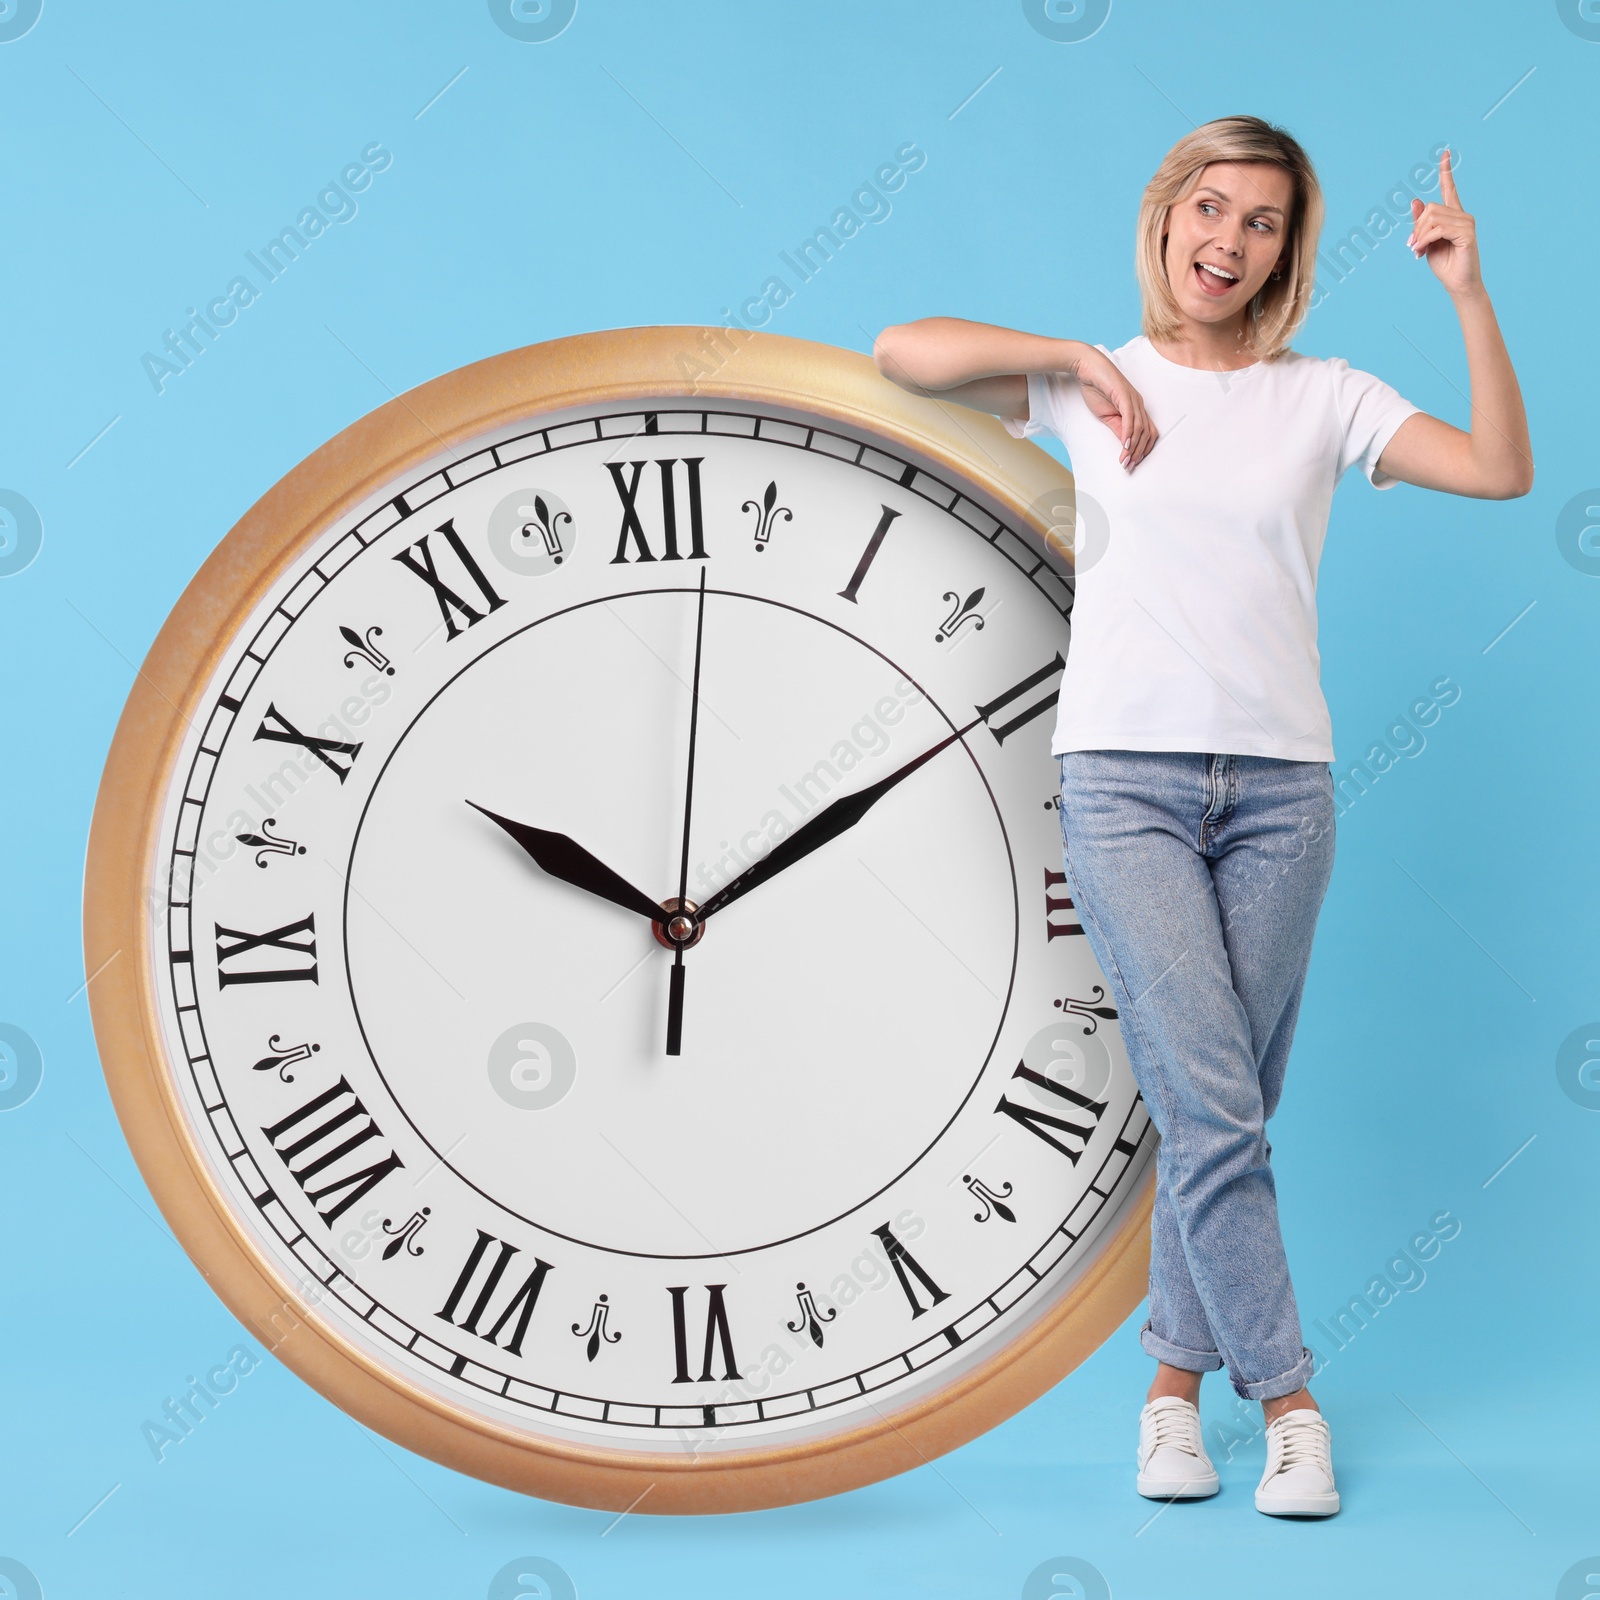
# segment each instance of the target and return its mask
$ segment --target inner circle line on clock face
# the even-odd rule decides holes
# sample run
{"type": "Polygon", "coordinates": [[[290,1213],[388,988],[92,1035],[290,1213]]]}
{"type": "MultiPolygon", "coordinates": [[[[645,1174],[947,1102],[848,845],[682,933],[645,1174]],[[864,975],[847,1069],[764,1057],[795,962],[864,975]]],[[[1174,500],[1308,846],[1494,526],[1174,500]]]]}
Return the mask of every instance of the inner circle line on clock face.
{"type": "MultiPolygon", "coordinates": [[[[426,1148],[466,1186],[510,1216],[555,1238],[615,1255],[666,1260],[719,1259],[769,1250],[823,1230],[872,1202],[919,1165],[949,1129],[981,1083],[1006,1022],[1015,986],[1021,926],[1015,860],[1003,812],[986,773],[965,740],[958,741],[982,784],[1003,842],[1010,881],[1012,908],[1012,949],[1008,973],[994,1032],[967,1089],[923,1149],[879,1187],[830,1216],[777,1239],[731,1248],[688,1252],[637,1250],[583,1239],[517,1211],[502,1198],[487,1191],[449,1160],[418,1124],[390,1082],[372,1044],[355,990],[350,953],[350,902],[356,854],[369,812],[391,764],[421,720],[446,691],[493,653],[547,623],[593,607],[631,598],[659,595],[694,596],[699,590],[686,585],[665,585],[598,596],[564,607],[526,624],[482,650],[436,689],[399,735],[375,777],[353,831],[344,876],[343,902],[344,968],[354,1018],[367,1054],[391,1099],[426,1148]]],[[[836,623],[790,603],[737,590],[707,587],[705,594],[778,608],[837,633],[878,658],[914,686],[952,733],[958,726],[912,675],[869,642],[836,623]]]]}

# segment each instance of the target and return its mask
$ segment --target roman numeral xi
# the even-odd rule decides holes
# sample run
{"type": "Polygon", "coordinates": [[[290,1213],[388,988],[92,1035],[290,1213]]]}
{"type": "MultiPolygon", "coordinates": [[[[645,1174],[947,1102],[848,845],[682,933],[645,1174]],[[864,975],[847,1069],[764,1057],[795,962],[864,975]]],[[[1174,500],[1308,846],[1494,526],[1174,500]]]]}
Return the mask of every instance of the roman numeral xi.
{"type": "Polygon", "coordinates": [[[433,594],[446,627],[447,641],[455,639],[506,602],[493,588],[484,572],[454,528],[451,518],[434,531],[441,535],[454,557],[448,582],[440,573],[427,535],[392,557],[424,582],[433,594]],[[454,573],[457,567],[465,574],[475,592],[472,601],[467,600],[452,583],[464,589],[470,586],[454,573]]]}

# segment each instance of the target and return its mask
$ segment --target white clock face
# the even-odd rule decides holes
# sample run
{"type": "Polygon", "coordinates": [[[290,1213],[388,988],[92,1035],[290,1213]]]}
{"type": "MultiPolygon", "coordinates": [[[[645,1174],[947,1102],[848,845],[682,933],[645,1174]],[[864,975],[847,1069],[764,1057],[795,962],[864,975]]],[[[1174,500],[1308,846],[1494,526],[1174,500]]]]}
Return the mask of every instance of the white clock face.
{"type": "Polygon", "coordinates": [[[590,407],[482,437],[396,483],[318,538],[226,650],[175,766],[163,824],[155,944],[167,1056],[196,1139],[241,1223],[335,1334],[410,1384],[530,1436],[633,1451],[751,1450],[850,1429],[949,1384],[1001,1350],[1062,1298],[1111,1234],[1153,1146],[1106,993],[1062,880],[1049,736],[1066,644],[1070,590],[1033,549],[948,477],[792,409],[676,399],[647,412],[590,407]]]}

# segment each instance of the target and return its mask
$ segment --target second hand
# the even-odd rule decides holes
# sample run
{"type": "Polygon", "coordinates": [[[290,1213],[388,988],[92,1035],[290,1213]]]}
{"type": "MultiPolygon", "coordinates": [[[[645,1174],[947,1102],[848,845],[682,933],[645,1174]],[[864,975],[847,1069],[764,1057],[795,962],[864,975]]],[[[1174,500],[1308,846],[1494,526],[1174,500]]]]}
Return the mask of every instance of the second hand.
{"type": "MultiPolygon", "coordinates": [[[[686,902],[690,845],[701,663],[706,572],[702,566],[700,577],[691,703],[691,712],[678,902],[680,914],[686,902]]],[[[665,1053],[674,1056],[681,1054],[682,1024],[684,997],[684,948],[680,943],[675,950],[674,963],[669,976],[669,1002],[665,1053]]]]}

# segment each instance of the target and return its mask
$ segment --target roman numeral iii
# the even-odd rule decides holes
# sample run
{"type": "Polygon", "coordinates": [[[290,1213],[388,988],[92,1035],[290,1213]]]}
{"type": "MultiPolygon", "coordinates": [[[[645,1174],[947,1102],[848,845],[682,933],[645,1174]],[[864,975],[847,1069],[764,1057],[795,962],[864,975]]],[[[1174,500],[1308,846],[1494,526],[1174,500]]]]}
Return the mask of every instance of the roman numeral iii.
{"type": "Polygon", "coordinates": [[[453,640],[507,602],[495,590],[453,526],[453,518],[448,520],[434,531],[442,536],[455,557],[454,565],[464,571],[476,591],[475,604],[469,602],[439,574],[428,534],[392,558],[424,582],[432,592],[447,630],[447,640],[453,640]]]}
{"type": "Polygon", "coordinates": [[[330,1176],[316,1187],[311,1185],[359,1150],[363,1158],[374,1153],[361,1148],[373,1140],[383,1138],[381,1131],[343,1076],[336,1084],[262,1131],[323,1221],[330,1226],[390,1174],[404,1165],[394,1152],[342,1176],[330,1176]],[[316,1148],[335,1138],[339,1141],[315,1154],[316,1148]]]}
{"type": "Polygon", "coordinates": [[[1047,941],[1066,935],[1085,935],[1081,924],[1069,918],[1060,923],[1053,920],[1055,914],[1062,912],[1075,912],[1076,908],[1070,895],[1051,892],[1064,888],[1068,882],[1065,872],[1044,868],[1047,941]]]}
{"type": "Polygon", "coordinates": [[[487,1332],[480,1331],[479,1323],[489,1312],[512,1258],[519,1253],[519,1249],[479,1228],[474,1245],[442,1309],[436,1315],[443,1320],[494,1345],[514,1315],[517,1320],[504,1350],[518,1357],[547,1273],[552,1265],[536,1256],[534,1267],[503,1306],[498,1317],[487,1332]],[[455,1317],[485,1258],[493,1244],[499,1245],[465,1317],[457,1323],[455,1317]]]}
{"type": "MultiPolygon", "coordinates": [[[[611,564],[628,563],[628,540],[633,538],[635,562],[656,561],[637,505],[642,476],[650,463],[638,461],[625,464],[631,476],[624,478],[624,463],[605,463],[621,502],[622,517],[616,551],[611,564]]],[[[680,463],[677,459],[658,459],[654,464],[659,471],[662,560],[684,559],[678,548],[677,498],[675,488],[675,469],[680,463]]],[[[684,458],[681,463],[685,470],[690,536],[688,559],[707,560],[703,539],[703,523],[700,467],[704,458],[684,458]]]]}

